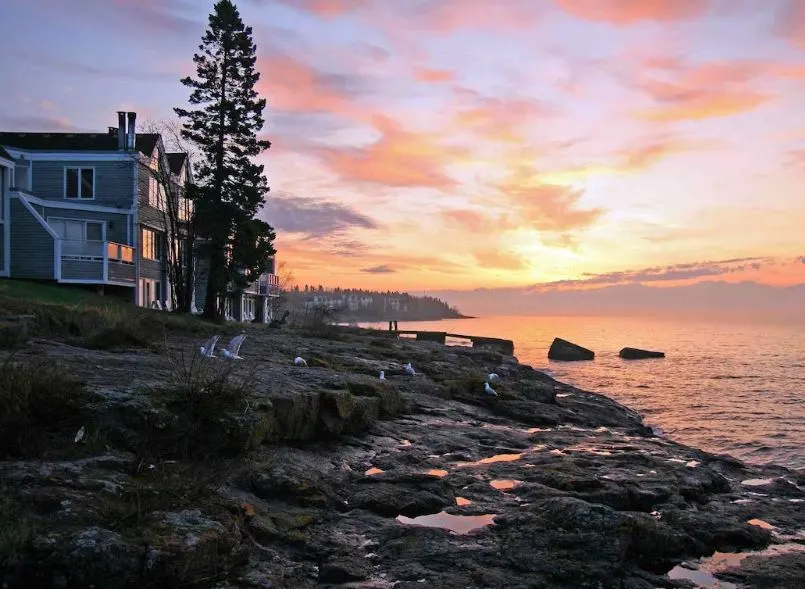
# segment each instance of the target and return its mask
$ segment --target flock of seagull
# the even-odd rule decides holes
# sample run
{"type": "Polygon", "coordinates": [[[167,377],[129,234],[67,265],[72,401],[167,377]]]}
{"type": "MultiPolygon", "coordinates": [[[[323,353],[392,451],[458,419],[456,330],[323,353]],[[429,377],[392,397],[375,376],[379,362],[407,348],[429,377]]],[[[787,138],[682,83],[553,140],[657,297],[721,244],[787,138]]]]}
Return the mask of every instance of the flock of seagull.
{"type": "MultiPolygon", "coordinates": [[[[221,357],[232,360],[242,360],[243,358],[239,355],[240,349],[247,335],[243,333],[232,338],[227,346],[221,350],[221,357]]],[[[202,344],[199,349],[202,357],[209,358],[217,358],[214,352],[221,335],[214,335],[202,344]]],[[[489,373],[484,384],[484,395],[497,398],[498,394],[489,384],[500,380],[500,376],[495,373],[489,373]]],[[[405,373],[410,376],[415,376],[418,374],[409,361],[403,368],[405,373]]],[[[293,361],[294,365],[307,367],[307,363],[305,359],[298,355],[293,361]]],[[[379,380],[386,381],[385,371],[381,370],[379,374],[379,380]]]]}

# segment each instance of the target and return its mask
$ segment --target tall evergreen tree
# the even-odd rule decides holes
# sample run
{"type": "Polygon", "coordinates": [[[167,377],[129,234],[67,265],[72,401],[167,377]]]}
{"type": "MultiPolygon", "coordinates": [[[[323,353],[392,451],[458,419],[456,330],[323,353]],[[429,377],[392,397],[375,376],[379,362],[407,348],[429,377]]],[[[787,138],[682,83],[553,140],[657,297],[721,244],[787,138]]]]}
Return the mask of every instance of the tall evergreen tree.
{"type": "Polygon", "coordinates": [[[269,189],[262,165],[255,164],[251,159],[270,147],[270,141],[258,140],[257,135],[264,123],[263,114],[267,100],[259,98],[255,87],[261,75],[256,70],[256,46],[253,41],[251,27],[245,26],[236,7],[231,0],[219,0],[209,17],[209,26],[193,59],[196,66],[196,76],[181,80],[191,91],[189,102],[195,109],[174,108],[183,123],[182,135],[197,145],[203,158],[197,167],[195,224],[197,235],[203,239],[198,252],[208,263],[204,316],[213,319],[221,316],[217,303],[219,294],[243,288],[245,279],[254,278],[264,272],[274,251],[274,231],[269,225],[255,218],[269,189]]]}

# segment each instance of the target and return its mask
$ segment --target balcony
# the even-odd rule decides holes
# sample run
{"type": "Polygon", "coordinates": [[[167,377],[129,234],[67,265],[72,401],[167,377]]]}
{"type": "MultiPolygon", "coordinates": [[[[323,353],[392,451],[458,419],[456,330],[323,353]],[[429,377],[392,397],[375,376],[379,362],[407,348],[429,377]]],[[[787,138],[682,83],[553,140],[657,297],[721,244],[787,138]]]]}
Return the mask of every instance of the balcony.
{"type": "Polygon", "coordinates": [[[257,294],[272,296],[278,296],[280,293],[279,277],[275,274],[264,274],[257,282],[257,294]]]}
{"type": "Polygon", "coordinates": [[[80,283],[119,283],[134,286],[135,282],[135,253],[133,247],[113,242],[71,240],[61,239],[56,241],[56,246],[59,250],[60,268],[58,278],[59,282],[80,283]]]}

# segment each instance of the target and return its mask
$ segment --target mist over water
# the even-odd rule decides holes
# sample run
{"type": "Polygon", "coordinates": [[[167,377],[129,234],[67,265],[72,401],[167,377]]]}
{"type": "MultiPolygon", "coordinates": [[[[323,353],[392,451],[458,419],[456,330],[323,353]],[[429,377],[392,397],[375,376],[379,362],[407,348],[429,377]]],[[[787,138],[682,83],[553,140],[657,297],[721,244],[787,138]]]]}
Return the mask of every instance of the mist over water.
{"type": "Polygon", "coordinates": [[[513,339],[518,359],[580,388],[605,394],[639,411],[648,425],[656,426],[673,439],[714,453],[728,453],[750,463],[775,463],[794,468],[805,468],[805,330],[800,326],[765,323],[601,317],[525,317],[521,316],[401,323],[398,328],[441,331],[513,339]],[[547,359],[547,351],[554,337],[562,337],[594,350],[597,358],[591,362],[552,362],[547,359]],[[659,360],[625,361],[617,357],[618,351],[627,346],[664,351],[667,358],[659,360]]]}

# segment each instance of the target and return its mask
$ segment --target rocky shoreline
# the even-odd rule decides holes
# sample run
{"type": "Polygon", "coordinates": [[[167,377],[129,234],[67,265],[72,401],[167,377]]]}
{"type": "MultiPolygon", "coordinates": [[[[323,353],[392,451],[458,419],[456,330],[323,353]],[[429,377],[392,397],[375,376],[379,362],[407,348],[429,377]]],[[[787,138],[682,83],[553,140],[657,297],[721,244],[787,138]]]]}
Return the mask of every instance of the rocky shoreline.
{"type": "Polygon", "coordinates": [[[60,341],[33,339],[8,356],[13,363],[58,366],[84,386],[83,439],[74,443],[75,422],[49,431],[54,443],[33,456],[10,456],[0,463],[0,556],[3,587],[213,587],[218,589],[338,587],[371,588],[468,587],[645,589],[706,586],[718,577],[723,587],[801,589],[805,571],[805,474],[776,466],[754,467],[727,456],[716,456],[655,436],[636,413],[604,396],[577,390],[498,352],[395,339],[384,333],[340,328],[312,338],[301,331],[250,329],[238,363],[198,357],[199,338],[170,337],[152,349],[89,350],[60,341]],[[482,396],[484,376],[499,373],[498,398],[482,396]],[[419,374],[408,377],[401,367],[410,361],[419,374]],[[306,358],[308,367],[292,365],[296,355],[306,358]]]}

